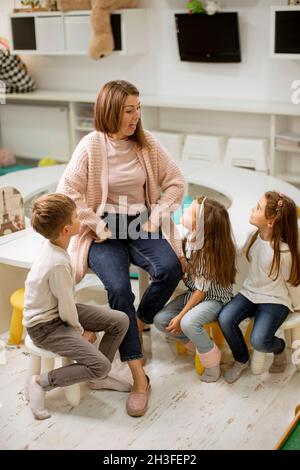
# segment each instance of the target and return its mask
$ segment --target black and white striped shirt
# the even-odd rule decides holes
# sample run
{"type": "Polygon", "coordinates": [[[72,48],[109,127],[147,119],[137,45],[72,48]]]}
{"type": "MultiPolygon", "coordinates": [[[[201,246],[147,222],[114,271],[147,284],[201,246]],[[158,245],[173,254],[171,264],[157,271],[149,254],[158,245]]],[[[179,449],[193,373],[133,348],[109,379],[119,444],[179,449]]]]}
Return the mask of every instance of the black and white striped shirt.
{"type": "MultiPolygon", "coordinates": [[[[200,267],[200,275],[193,279],[189,274],[184,281],[189,290],[187,291],[185,299],[186,304],[190,298],[192,294],[195,290],[199,290],[206,293],[204,301],[213,300],[220,302],[225,305],[232,300],[233,296],[233,288],[231,284],[227,287],[223,287],[214,280],[209,280],[205,279],[203,266],[200,267]]],[[[186,257],[189,261],[191,253],[190,248],[188,242],[186,244],[186,257]]]]}

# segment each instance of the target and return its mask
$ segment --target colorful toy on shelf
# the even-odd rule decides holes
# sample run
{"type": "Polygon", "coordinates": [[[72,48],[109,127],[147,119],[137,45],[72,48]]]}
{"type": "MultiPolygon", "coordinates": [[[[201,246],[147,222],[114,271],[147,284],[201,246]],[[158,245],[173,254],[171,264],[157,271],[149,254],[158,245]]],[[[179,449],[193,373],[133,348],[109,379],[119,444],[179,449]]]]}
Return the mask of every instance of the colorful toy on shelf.
{"type": "Polygon", "coordinates": [[[57,162],[54,158],[50,157],[45,157],[38,161],[38,167],[41,167],[55,165],[57,164],[57,162]]]}

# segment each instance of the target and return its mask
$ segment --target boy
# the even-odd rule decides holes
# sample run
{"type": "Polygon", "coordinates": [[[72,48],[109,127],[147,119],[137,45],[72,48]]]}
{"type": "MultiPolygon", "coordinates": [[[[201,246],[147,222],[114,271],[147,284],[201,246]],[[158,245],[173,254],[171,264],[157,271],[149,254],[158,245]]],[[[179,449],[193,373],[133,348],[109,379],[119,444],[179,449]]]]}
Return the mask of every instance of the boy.
{"type": "Polygon", "coordinates": [[[70,259],[67,250],[71,237],[79,232],[80,225],[75,204],[69,197],[58,193],[40,197],[33,206],[31,222],[34,229],[46,238],[41,255],[34,261],[25,283],[24,315],[23,323],[35,345],[76,361],[77,362],[30,378],[28,386],[30,405],[35,419],[47,419],[50,415],[44,404],[45,391],[61,386],[65,386],[84,381],[89,381],[90,387],[94,389],[104,388],[122,391],[130,391],[131,384],[108,376],[114,356],[127,331],[129,323],[128,317],[125,313],[105,307],[75,304],[74,297],[74,284],[70,259]],[[95,332],[102,330],[105,332],[98,349],[92,344],[96,339],[95,332]]]}

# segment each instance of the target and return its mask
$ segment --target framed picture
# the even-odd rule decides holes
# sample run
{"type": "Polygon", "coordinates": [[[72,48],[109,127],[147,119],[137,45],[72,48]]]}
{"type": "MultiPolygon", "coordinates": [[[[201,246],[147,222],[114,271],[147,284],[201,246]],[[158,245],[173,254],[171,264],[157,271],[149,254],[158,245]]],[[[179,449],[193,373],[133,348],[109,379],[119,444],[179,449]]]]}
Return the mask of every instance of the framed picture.
{"type": "Polygon", "coordinates": [[[15,232],[25,228],[24,203],[23,198],[20,192],[16,189],[12,187],[0,187],[0,236],[15,232]]]}

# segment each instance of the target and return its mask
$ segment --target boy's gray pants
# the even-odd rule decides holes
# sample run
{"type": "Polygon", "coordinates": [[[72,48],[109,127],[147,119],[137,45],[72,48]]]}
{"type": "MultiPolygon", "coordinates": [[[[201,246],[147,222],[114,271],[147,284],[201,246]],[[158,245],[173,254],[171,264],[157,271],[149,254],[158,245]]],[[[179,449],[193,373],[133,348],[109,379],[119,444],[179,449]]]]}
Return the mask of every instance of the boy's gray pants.
{"type": "Polygon", "coordinates": [[[116,310],[113,310],[106,306],[95,306],[80,304],[76,304],[80,324],[86,330],[95,332],[104,331],[104,335],[101,341],[98,349],[85,338],[74,328],[65,323],[59,318],[27,328],[27,332],[36,346],[45,349],[77,362],[54,370],[53,370],[41,376],[41,385],[45,390],[49,390],[53,388],[71,385],[75,383],[106,377],[109,373],[114,356],[127,331],[129,324],[128,316],[124,313],[116,310]]]}

